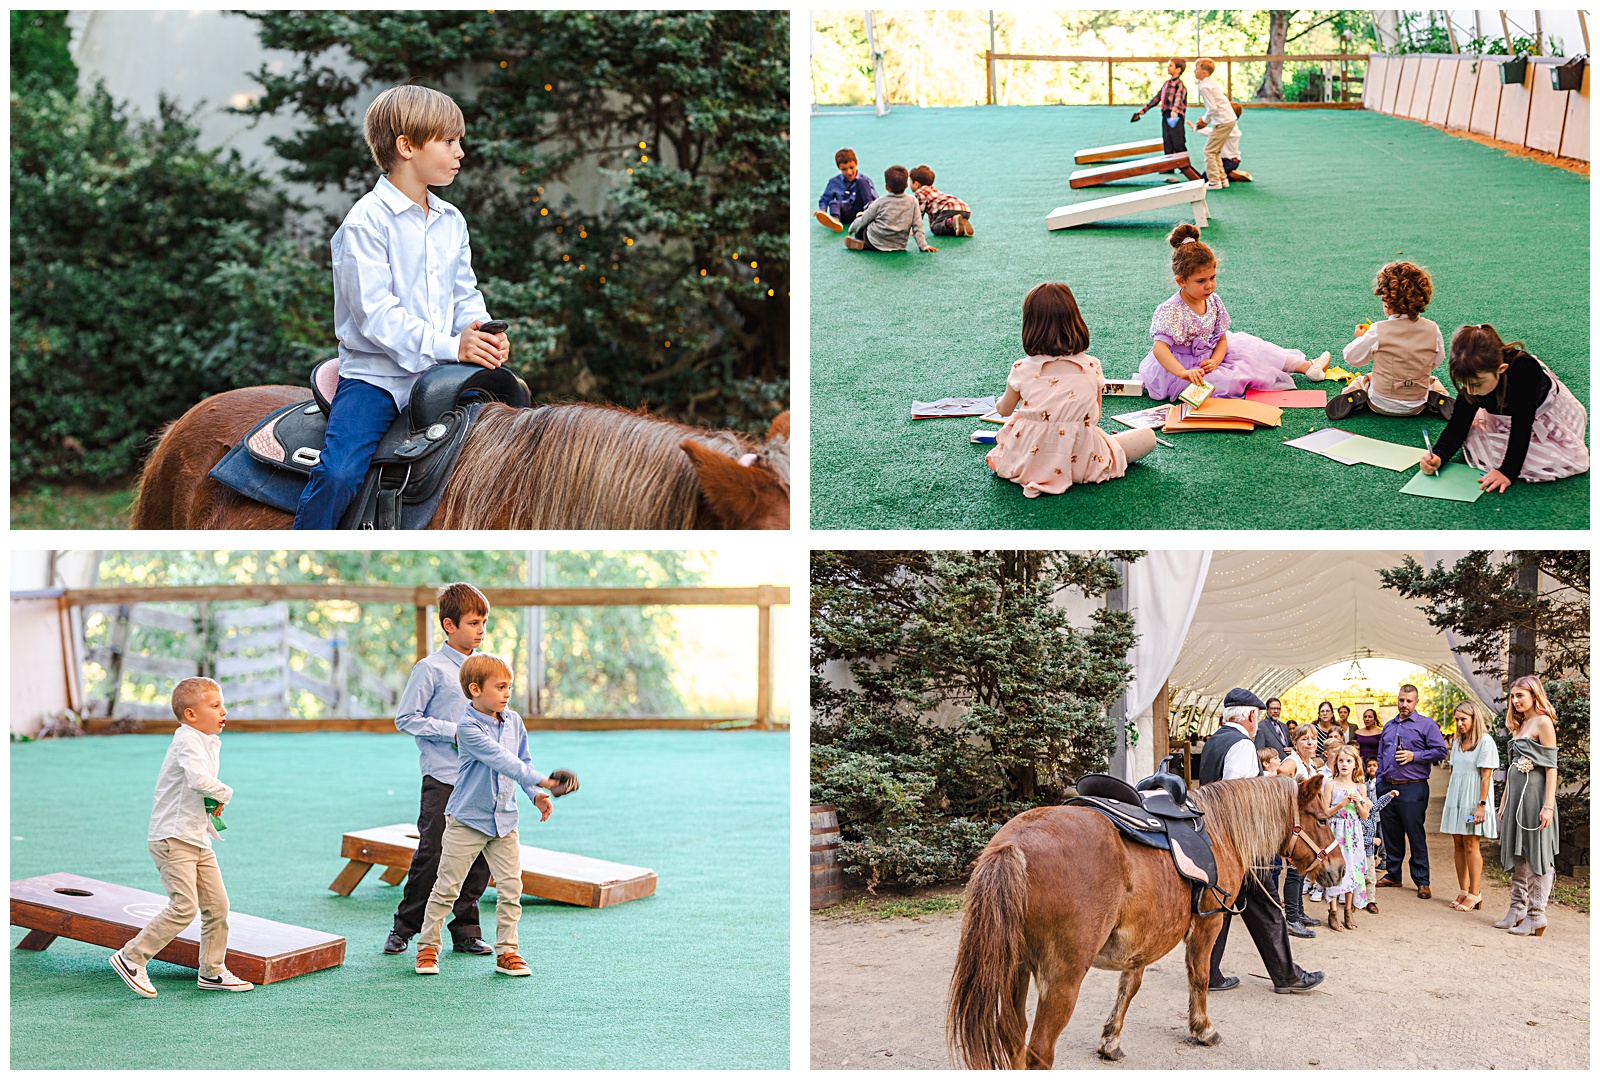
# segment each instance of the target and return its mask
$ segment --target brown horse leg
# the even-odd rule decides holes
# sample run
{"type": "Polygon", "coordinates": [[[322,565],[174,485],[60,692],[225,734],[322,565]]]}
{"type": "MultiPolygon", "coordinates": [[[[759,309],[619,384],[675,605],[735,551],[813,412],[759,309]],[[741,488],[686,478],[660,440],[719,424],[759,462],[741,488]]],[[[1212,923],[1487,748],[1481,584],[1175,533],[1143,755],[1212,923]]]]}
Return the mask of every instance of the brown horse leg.
{"type": "Polygon", "coordinates": [[[1223,915],[1217,914],[1193,921],[1187,937],[1186,946],[1186,961],[1189,984],[1189,1022],[1190,1040],[1200,1045],[1213,1046],[1221,1042],[1221,1035],[1210,1022],[1207,1007],[1207,999],[1211,969],[1211,955],[1222,925],[1223,915]]]}
{"type": "Polygon", "coordinates": [[[1009,1050],[1013,1069],[1022,1069],[1026,1067],[1026,1029],[1027,1001],[1031,978],[1031,972],[1025,960],[1013,973],[1011,991],[1011,1007],[1015,1015],[1022,1018],[1023,1022],[1018,1030],[1021,1036],[1009,1050]]]}
{"type": "Polygon", "coordinates": [[[1051,978],[1037,978],[1040,995],[1032,1029],[1028,1042],[1027,1068],[1046,1070],[1052,1069],[1056,1044],[1062,1032],[1071,1020],[1087,969],[1086,965],[1063,971],[1054,971],[1051,978]]]}
{"type": "Polygon", "coordinates": [[[1120,977],[1117,999],[1102,1032],[1102,1042],[1098,1052],[1103,1059],[1114,1061],[1120,1060],[1125,1056],[1120,1047],[1120,1035],[1128,1007],[1141,985],[1144,969],[1140,967],[1124,970],[1120,977]]]}

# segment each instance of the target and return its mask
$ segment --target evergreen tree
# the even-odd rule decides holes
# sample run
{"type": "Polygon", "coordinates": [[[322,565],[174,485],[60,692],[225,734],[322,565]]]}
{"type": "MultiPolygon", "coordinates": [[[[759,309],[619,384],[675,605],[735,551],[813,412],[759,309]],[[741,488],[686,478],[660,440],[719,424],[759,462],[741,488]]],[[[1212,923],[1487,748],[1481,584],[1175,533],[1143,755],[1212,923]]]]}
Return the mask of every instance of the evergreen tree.
{"type": "Polygon", "coordinates": [[[1052,600],[1065,589],[1098,598],[1121,583],[1111,558],[1136,559],[1140,553],[1090,554],[1002,551],[930,552],[817,552],[812,558],[812,797],[840,809],[843,865],[873,886],[886,881],[917,885],[956,879],[1003,821],[1030,806],[1056,802],[1080,774],[1105,768],[1117,739],[1107,710],[1128,684],[1127,652],[1135,640],[1131,614],[1101,608],[1086,629],[1075,628],[1052,600]],[[851,685],[837,686],[840,664],[848,671],[851,685]]]}

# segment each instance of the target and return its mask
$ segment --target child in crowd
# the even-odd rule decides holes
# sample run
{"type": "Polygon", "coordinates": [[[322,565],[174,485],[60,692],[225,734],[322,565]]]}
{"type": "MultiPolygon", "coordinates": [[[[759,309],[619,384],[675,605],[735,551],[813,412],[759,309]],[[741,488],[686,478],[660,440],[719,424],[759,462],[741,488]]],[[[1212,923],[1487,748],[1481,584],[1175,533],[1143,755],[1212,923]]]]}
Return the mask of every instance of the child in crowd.
{"type": "Polygon", "coordinates": [[[1380,269],[1374,280],[1373,294],[1380,298],[1387,319],[1357,326],[1354,339],[1343,348],[1343,360],[1351,367],[1361,367],[1371,360],[1374,366],[1370,375],[1359,375],[1326,404],[1325,411],[1330,420],[1339,420],[1364,407],[1385,416],[1415,416],[1426,410],[1449,419],[1453,405],[1441,382],[1431,374],[1444,360],[1444,346],[1438,325],[1421,315],[1431,301],[1432,281],[1426,269],[1409,262],[1391,262],[1380,269]]]}
{"type": "Polygon", "coordinates": [[[169,898],[168,903],[132,940],[110,956],[110,965],[131,989],[149,999],[158,995],[146,971],[147,963],[200,915],[200,956],[197,986],[202,989],[244,992],[254,987],[226,969],[228,900],[210,839],[218,834],[212,821],[232,799],[233,790],[219,780],[220,732],[227,721],[221,686],[207,677],[180,680],[171,693],[171,707],[179,723],[158,774],[146,843],[169,898]],[[218,805],[208,811],[205,802],[209,797],[218,805]]]}
{"type": "Polygon", "coordinates": [[[1286,349],[1249,334],[1230,330],[1229,315],[1216,293],[1217,261],[1214,252],[1200,240],[1200,230],[1187,222],[1173,229],[1167,240],[1174,250],[1170,266],[1179,291],[1156,308],[1150,327],[1153,347],[1138,369],[1147,393],[1154,400],[1174,400],[1187,384],[1211,384],[1217,397],[1243,397],[1248,389],[1292,389],[1295,385],[1290,373],[1303,373],[1314,381],[1323,381],[1329,354],[1325,352],[1314,361],[1306,361],[1303,351],[1286,349]]]}
{"type": "Polygon", "coordinates": [[[1229,184],[1222,158],[1222,151],[1236,124],[1236,117],[1225,90],[1212,76],[1215,71],[1215,61],[1208,57],[1201,57],[1195,61],[1196,87],[1206,111],[1194,125],[1197,132],[1206,127],[1210,127],[1204,150],[1206,169],[1206,189],[1221,189],[1229,184]]]}
{"type": "Polygon", "coordinates": [[[1257,754],[1262,773],[1266,775],[1274,775],[1279,771],[1280,759],[1278,752],[1269,747],[1264,747],[1259,749],[1257,754]]]}
{"type": "Polygon", "coordinates": [[[383,177],[351,209],[331,240],[334,287],[334,329],[339,341],[339,381],[328,415],[325,447],[302,492],[294,521],[295,529],[334,529],[355,497],[380,439],[408,402],[414,382],[431,366],[458,362],[496,369],[510,356],[507,336],[477,330],[490,319],[472,269],[468,232],[461,212],[428,189],[450,185],[461,167],[464,120],[460,108],[446,95],[418,85],[403,85],[380,92],[365,113],[365,138],[383,177]]]}
{"type": "Polygon", "coordinates": [[[840,232],[849,227],[858,215],[878,197],[870,178],[860,174],[855,152],[849,148],[842,148],[835,153],[835,161],[840,172],[827,183],[819,201],[819,207],[814,216],[817,221],[834,232],[840,232]]]}
{"type": "Polygon", "coordinates": [[[1021,484],[1028,498],[1063,492],[1074,483],[1097,482],[1123,476],[1129,463],[1142,457],[1155,447],[1155,432],[1145,427],[1109,435],[1096,426],[1101,414],[1101,396],[1105,381],[1099,360],[1087,354],[1090,335],[1072,293],[1064,283],[1052,282],[1033,287],[1023,301],[1022,342],[1027,356],[1014,364],[996,411],[1007,418],[985,460],[999,477],[1021,484]]]}
{"type": "MultiPolygon", "coordinates": [[[[1382,842],[1378,832],[1381,811],[1399,794],[1397,790],[1391,790],[1381,797],[1377,797],[1378,765],[1376,758],[1365,761],[1365,792],[1371,808],[1368,817],[1362,821],[1367,866],[1371,868],[1380,866],[1378,855],[1382,842]]],[[[1369,913],[1377,914],[1379,910],[1375,900],[1369,899],[1365,907],[1369,913]]]]}
{"type": "Polygon", "coordinates": [[[1237,102],[1230,102],[1231,110],[1235,118],[1234,127],[1227,137],[1221,151],[1222,162],[1226,178],[1231,182],[1239,181],[1252,182],[1253,176],[1241,168],[1240,140],[1241,136],[1242,105],[1237,102]]]}
{"type": "Polygon", "coordinates": [[[1340,930],[1334,916],[1343,899],[1343,929],[1354,929],[1353,908],[1369,904],[1368,885],[1371,865],[1367,863],[1363,822],[1370,816],[1371,804],[1363,788],[1360,754],[1355,747],[1341,744],[1336,750],[1330,741],[1331,778],[1324,787],[1329,813],[1328,824],[1343,853],[1345,870],[1339,883],[1326,889],[1325,894],[1328,904],[1328,929],[1340,930]]]}
{"type": "Polygon", "coordinates": [[[1187,66],[1186,59],[1174,57],[1170,59],[1167,68],[1168,78],[1148,103],[1133,114],[1132,121],[1137,121],[1153,107],[1159,107],[1162,119],[1163,154],[1187,153],[1186,147],[1184,115],[1187,103],[1187,90],[1181,78],[1187,66]]]}
{"type": "Polygon", "coordinates": [[[917,198],[906,190],[909,179],[908,170],[899,164],[886,169],[884,178],[887,193],[874,201],[855,219],[844,239],[845,248],[856,250],[901,252],[905,250],[908,237],[914,237],[918,248],[925,253],[938,250],[927,244],[922,226],[922,211],[917,198]]]}
{"type": "Polygon", "coordinates": [[[952,195],[939,191],[933,187],[935,175],[930,166],[920,165],[909,171],[910,185],[921,209],[929,217],[929,231],[936,235],[961,236],[974,236],[970,220],[970,209],[966,203],[952,195]]]}
{"type": "MultiPolygon", "coordinates": [[[[413,736],[418,747],[422,777],[418,823],[418,844],[383,952],[400,954],[422,926],[426,904],[437,878],[445,820],[445,808],[454,791],[460,765],[456,744],[458,723],[468,704],[460,683],[460,670],[483,640],[490,605],[483,593],[472,585],[458,582],[446,585],[437,592],[437,614],[447,640],[438,650],[415,664],[399,702],[395,727],[413,736]]],[[[488,865],[481,854],[471,863],[454,904],[450,930],[455,951],[484,956],[494,952],[481,938],[479,902],[491,878],[488,865]]]]}
{"type": "Polygon", "coordinates": [[[470,702],[458,720],[456,738],[460,753],[460,770],[447,805],[436,881],[427,901],[415,968],[416,974],[437,974],[441,924],[460,894],[469,867],[482,854],[496,882],[496,973],[511,976],[530,976],[531,970],[517,953],[521,874],[516,787],[521,787],[547,821],[552,811],[550,791],[560,795],[577,788],[575,776],[566,787],[561,770],[547,778],[532,767],[525,727],[520,715],[508,708],[513,677],[509,664],[496,655],[479,653],[462,661],[458,681],[470,702]]]}
{"type": "Polygon", "coordinates": [[[1503,343],[1491,324],[1461,326],[1451,338],[1449,376],[1460,392],[1452,415],[1434,448],[1420,463],[1421,472],[1433,475],[1462,448],[1471,467],[1487,471],[1479,483],[1484,491],[1502,492],[1519,479],[1530,482],[1554,480],[1587,472],[1591,463],[1584,439],[1587,420],[1585,408],[1547,367],[1518,342],[1503,343]]]}

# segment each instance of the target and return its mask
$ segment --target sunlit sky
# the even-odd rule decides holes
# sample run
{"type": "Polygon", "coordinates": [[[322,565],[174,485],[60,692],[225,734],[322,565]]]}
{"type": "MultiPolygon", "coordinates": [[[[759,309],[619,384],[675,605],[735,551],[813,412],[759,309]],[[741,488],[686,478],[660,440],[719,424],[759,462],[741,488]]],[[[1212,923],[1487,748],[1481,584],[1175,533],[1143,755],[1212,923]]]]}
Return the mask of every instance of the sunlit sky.
{"type": "Polygon", "coordinates": [[[1363,658],[1359,662],[1364,678],[1349,679],[1345,677],[1351,666],[1349,661],[1325,667],[1311,674],[1303,681],[1327,689],[1341,689],[1364,686],[1397,686],[1421,670],[1418,665],[1408,662],[1383,658],[1363,658]]]}

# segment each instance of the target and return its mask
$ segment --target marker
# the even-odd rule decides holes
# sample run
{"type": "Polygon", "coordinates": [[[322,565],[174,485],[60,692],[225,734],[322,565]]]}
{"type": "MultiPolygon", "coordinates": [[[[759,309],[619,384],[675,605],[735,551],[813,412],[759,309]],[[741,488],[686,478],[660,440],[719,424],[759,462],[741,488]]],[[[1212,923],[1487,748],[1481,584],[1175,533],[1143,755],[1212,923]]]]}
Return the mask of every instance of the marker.
{"type": "Polygon", "coordinates": [[[1169,442],[1158,437],[1155,437],[1155,441],[1159,444],[1171,448],[1175,448],[1174,445],[1169,442]]]}
{"type": "Polygon", "coordinates": [[[1422,430],[1422,437],[1426,451],[1430,455],[1432,455],[1431,444],[1425,426],[1422,430]]]}

